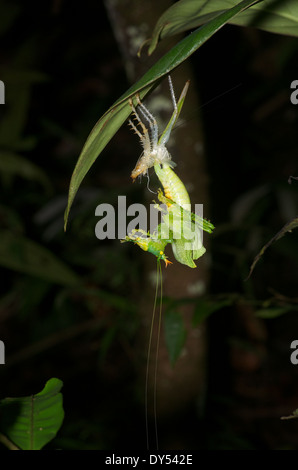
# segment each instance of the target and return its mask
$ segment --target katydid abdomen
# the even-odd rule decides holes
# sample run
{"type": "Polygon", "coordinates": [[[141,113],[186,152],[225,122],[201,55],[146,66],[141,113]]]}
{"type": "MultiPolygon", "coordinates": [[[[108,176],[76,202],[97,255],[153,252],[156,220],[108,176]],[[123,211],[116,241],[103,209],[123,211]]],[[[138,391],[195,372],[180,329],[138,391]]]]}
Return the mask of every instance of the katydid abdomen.
{"type": "Polygon", "coordinates": [[[157,164],[153,167],[164,189],[165,196],[180,206],[185,209],[190,210],[190,198],[186,189],[183,183],[174,171],[170,167],[169,165],[165,164],[161,165],[157,164]]]}

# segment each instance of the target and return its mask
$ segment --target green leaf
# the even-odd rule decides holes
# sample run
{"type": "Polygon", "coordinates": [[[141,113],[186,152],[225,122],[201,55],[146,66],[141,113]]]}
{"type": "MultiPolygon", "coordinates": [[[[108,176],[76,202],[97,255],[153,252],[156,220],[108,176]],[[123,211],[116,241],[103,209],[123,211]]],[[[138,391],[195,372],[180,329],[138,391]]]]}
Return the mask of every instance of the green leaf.
{"type": "Polygon", "coordinates": [[[52,253],[42,246],[30,240],[7,231],[2,231],[0,234],[0,265],[7,268],[20,272],[35,276],[42,279],[52,282],[68,286],[76,285],[80,280],[75,273],[52,253]]]}
{"type": "Polygon", "coordinates": [[[238,5],[215,18],[207,24],[201,27],[185,38],[176,45],[147,71],[139,81],[120,97],[98,121],[89,135],[82,150],[72,175],[69,189],[68,202],[65,214],[65,229],[67,224],[70,209],[76,194],[82,181],[93,164],[101,152],[131,113],[131,109],[128,100],[139,93],[141,100],[167,75],[189,57],[232,18],[240,12],[256,2],[258,0],[242,0],[238,5]]]}
{"type": "MultiPolygon", "coordinates": [[[[0,145],[4,148],[16,150],[27,150],[33,147],[36,143],[36,137],[30,136],[22,137],[25,133],[28,118],[32,85],[46,81],[47,77],[43,74],[34,70],[29,70],[22,68],[10,67],[1,67],[1,79],[5,84],[5,107],[3,107],[3,116],[1,117],[0,136],[0,145]]],[[[26,43],[23,43],[22,48],[26,48],[26,43]]]]}
{"type": "MultiPolygon", "coordinates": [[[[165,11],[156,24],[150,42],[148,53],[151,54],[156,47],[159,40],[193,29],[211,20],[237,4],[239,0],[180,0],[165,11]]],[[[298,36],[298,4],[297,0],[264,0],[255,5],[229,20],[229,23],[241,26],[252,26],[270,32],[295,36],[298,36]]]]}
{"type": "Polygon", "coordinates": [[[291,311],[293,311],[293,306],[287,306],[285,307],[271,307],[259,309],[255,311],[255,316],[259,318],[268,319],[276,318],[291,311]]]}
{"type": "Polygon", "coordinates": [[[286,416],[282,416],[281,419],[282,420],[294,419],[298,418],[298,409],[295,409],[292,413],[292,414],[286,416]]]}
{"type": "Polygon", "coordinates": [[[165,339],[171,365],[173,366],[179,357],[186,340],[186,330],[180,313],[174,310],[169,310],[165,312],[164,319],[165,339]]]}
{"type": "Polygon", "coordinates": [[[28,160],[21,156],[12,152],[4,151],[0,151],[0,172],[6,175],[15,176],[19,176],[25,179],[32,181],[36,181],[42,184],[47,191],[52,187],[50,181],[42,169],[37,166],[28,160]]]}
{"type": "Polygon", "coordinates": [[[62,424],[64,417],[64,413],[62,403],[62,394],[59,393],[63,385],[62,381],[53,377],[46,384],[44,388],[40,393],[28,397],[16,398],[6,398],[0,401],[1,421],[1,432],[19,448],[23,450],[39,450],[55,437],[62,424]]]}

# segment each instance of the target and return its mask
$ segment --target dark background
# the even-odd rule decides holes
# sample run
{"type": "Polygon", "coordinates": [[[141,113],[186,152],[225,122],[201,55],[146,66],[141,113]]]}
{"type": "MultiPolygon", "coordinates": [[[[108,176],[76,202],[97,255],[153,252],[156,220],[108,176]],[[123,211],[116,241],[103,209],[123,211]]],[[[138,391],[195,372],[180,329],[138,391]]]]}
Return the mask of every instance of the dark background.
{"type": "MultiPolygon", "coordinates": [[[[0,109],[0,151],[14,152],[33,163],[43,172],[43,176],[23,175],[20,167],[11,170],[1,165],[1,191],[0,218],[1,230],[24,236],[47,248],[83,278],[82,288],[78,290],[28,274],[25,269],[1,268],[0,335],[6,346],[6,365],[0,368],[1,385],[0,398],[37,393],[51,376],[63,380],[65,421],[56,438],[47,448],[80,449],[109,449],[145,448],[144,413],[135,385],[136,369],[132,359],[139,323],[136,305],[141,292],[139,251],[126,248],[117,241],[98,241],[94,234],[96,206],[103,202],[116,203],[118,195],[127,194],[132,201],[139,199],[140,186],[132,187],[129,176],[136,159],[136,143],[127,126],[121,128],[86,177],[73,206],[68,232],[63,233],[63,219],[70,178],[83,144],[96,121],[129,86],[121,57],[102,2],[91,0],[84,2],[24,2],[18,1],[2,2],[0,58],[0,78],[6,84],[6,104],[0,109]],[[7,113],[11,113],[11,133],[1,134],[7,113]]],[[[298,182],[288,183],[289,175],[298,176],[297,159],[298,107],[290,102],[290,83],[298,78],[298,39],[227,25],[198,51],[191,60],[199,95],[206,143],[210,198],[210,213],[217,228],[210,245],[211,265],[210,299],[235,298],[233,305],[219,310],[208,319],[209,352],[207,396],[203,417],[196,416],[193,408],[188,418],[188,428],[177,431],[189,435],[189,449],[298,449],[297,420],[280,420],[298,408],[298,388],[297,367],[290,363],[290,343],[298,337],[297,304],[297,235],[294,231],[269,248],[249,281],[245,282],[251,262],[263,245],[297,214],[298,182]],[[264,306],[271,308],[289,306],[287,313],[270,319],[259,318],[254,313],[264,306]]]]}

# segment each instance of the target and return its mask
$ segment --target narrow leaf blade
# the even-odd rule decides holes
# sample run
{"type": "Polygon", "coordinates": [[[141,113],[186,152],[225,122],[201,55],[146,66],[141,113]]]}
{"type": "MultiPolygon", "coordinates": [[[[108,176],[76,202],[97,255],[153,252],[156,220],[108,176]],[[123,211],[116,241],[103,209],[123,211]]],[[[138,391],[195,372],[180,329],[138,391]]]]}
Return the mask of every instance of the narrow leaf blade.
{"type": "Polygon", "coordinates": [[[2,231],[0,234],[0,266],[2,266],[16,271],[35,276],[42,279],[62,285],[71,286],[78,284],[79,280],[78,276],[64,263],[60,260],[51,252],[44,247],[31,240],[8,231],[2,231]]]}

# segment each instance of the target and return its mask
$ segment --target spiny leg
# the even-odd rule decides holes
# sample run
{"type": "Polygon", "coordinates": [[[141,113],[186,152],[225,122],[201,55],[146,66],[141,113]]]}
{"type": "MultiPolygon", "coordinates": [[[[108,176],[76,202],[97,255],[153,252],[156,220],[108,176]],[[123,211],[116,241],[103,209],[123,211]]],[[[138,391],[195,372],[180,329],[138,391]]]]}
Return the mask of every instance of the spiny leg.
{"type": "Polygon", "coordinates": [[[132,128],[139,137],[141,141],[144,148],[145,149],[151,148],[150,140],[148,130],[140,118],[135,108],[132,100],[130,98],[129,103],[132,109],[132,112],[137,122],[140,126],[143,132],[143,134],[139,131],[135,125],[132,120],[129,120],[129,124],[130,124],[132,128]]]}
{"type": "MultiPolygon", "coordinates": [[[[132,99],[131,100],[130,98],[129,103],[132,109],[132,113],[140,126],[141,126],[142,130],[144,135],[149,133],[146,127],[140,118],[134,105],[132,99]]],[[[135,127],[134,125],[133,127],[135,127]]]]}
{"type": "Polygon", "coordinates": [[[172,82],[171,76],[169,75],[168,74],[168,79],[170,91],[172,99],[174,109],[177,113],[177,104],[175,96],[174,89],[172,82]]]}
{"type": "Polygon", "coordinates": [[[144,137],[140,132],[135,125],[132,120],[127,121],[129,122],[129,124],[135,133],[137,134],[141,141],[145,138],[144,137]]]}
{"type": "Polygon", "coordinates": [[[139,95],[137,95],[137,99],[139,108],[143,116],[148,122],[150,127],[152,138],[152,149],[156,147],[158,142],[158,128],[157,123],[155,118],[145,106],[141,101],[139,95]]]}

